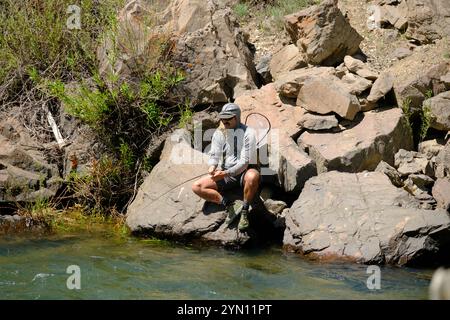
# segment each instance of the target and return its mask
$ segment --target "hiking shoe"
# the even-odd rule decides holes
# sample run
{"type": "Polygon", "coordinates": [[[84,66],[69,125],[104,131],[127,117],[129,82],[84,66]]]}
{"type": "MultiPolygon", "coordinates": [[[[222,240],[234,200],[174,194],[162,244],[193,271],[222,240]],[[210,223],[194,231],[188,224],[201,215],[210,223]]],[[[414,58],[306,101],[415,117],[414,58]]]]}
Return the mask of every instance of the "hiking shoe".
{"type": "Polygon", "coordinates": [[[243,207],[238,204],[239,203],[232,203],[226,207],[227,216],[225,222],[226,225],[228,226],[238,217],[240,213],[240,209],[243,207]]]}
{"type": "Polygon", "coordinates": [[[248,229],[249,225],[248,216],[248,210],[246,209],[242,209],[241,212],[241,217],[238,226],[238,228],[240,231],[244,231],[248,229]]]}

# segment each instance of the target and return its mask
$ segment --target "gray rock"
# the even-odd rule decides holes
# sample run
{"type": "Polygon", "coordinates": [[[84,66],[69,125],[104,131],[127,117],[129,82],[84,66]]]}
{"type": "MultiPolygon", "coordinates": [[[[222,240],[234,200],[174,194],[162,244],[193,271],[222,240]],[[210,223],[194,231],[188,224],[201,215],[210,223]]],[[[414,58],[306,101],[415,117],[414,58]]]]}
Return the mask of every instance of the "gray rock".
{"type": "Polygon", "coordinates": [[[449,213],[450,211],[450,179],[447,177],[443,178],[438,178],[435,183],[432,190],[432,194],[437,203],[438,207],[448,211],[449,213]]]}
{"type": "Polygon", "coordinates": [[[437,258],[450,242],[450,216],[443,210],[419,210],[420,203],[405,191],[392,185],[387,176],[378,172],[366,172],[354,174],[334,171],[311,178],[306,184],[300,196],[293,204],[286,216],[286,226],[283,243],[285,247],[301,252],[304,256],[326,260],[348,260],[370,264],[391,264],[398,265],[429,264],[437,258]]]}
{"type": "Polygon", "coordinates": [[[317,167],[318,173],[334,170],[350,172],[357,172],[365,170],[373,170],[377,167],[378,163],[382,160],[392,165],[394,160],[394,155],[400,148],[412,149],[413,145],[411,133],[399,107],[391,109],[380,109],[376,111],[369,111],[357,118],[357,124],[354,124],[346,130],[338,133],[322,133],[306,132],[302,133],[298,140],[298,144],[307,151],[310,157],[315,160],[317,167]]]}
{"type": "Polygon", "coordinates": [[[57,165],[48,160],[48,156],[49,150],[45,148],[29,135],[27,129],[14,118],[7,118],[0,120],[0,202],[34,201],[38,195],[44,200],[54,196],[62,183],[57,165]]]}
{"type": "Polygon", "coordinates": [[[341,80],[344,84],[344,86],[348,88],[348,91],[352,94],[359,95],[363,92],[368,89],[372,86],[372,81],[366,79],[357,75],[350,73],[348,73],[341,78],[341,80]]]}
{"type": "Polygon", "coordinates": [[[399,173],[403,176],[407,176],[411,174],[425,174],[432,175],[430,170],[431,170],[430,164],[428,158],[424,155],[417,152],[404,150],[405,149],[400,149],[395,155],[394,159],[394,163],[399,173]]]}
{"type": "Polygon", "coordinates": [[[450,176],[450,139],[446,144],[444,148],[440,151],[436,157],[435,164],[435,174],[437,178],[441,178],[448,177],[450,176]]]}
{"type": "Polygon", "coordinates": [[[327,114],[331,112],[334,112],[346,119],[353,120],[355,116],[360,110],[360,105],[356,96],[349,93],[347,88],[343,85],[339,78],[335,77],[330,77],[326,78],[320,77],[316,77],[307,80],[301,88],[297,100],[297,105],[302,107],[309,111],[321,114],[327,114]]]}
{"type": "Polygon", "coordinates": [[[291,44],[284,47],[281,50],[274,54],[270,62],[270,72],[274,80],[278,79],[281,74],[300,68],[307,67],[307,63],[305,62],[305,58],[303,53],[299,51],[299,50],[295,44],[291,44]]]}
{"type": "Polygon", "coordinates": [[[447,91],[431,98],[427,99],[423,102],[423,106],[427,106],[430,108],[432,120],[430,126],[435,129],[445,131],[450,131],[450,91],[447,91]]]}
{"type": "Polygon", "coordinates": [[[375,80],[378,78],[378,74],[375,72],[365,68],[357,71],[356,74],[366,79],[374,81],[375,80]]]}
{"type": "Polygon", "coordinates": [[[411,55],[412,55],[412,51],[408,48],[402,47],[398,47],[400,48],[395,49],[391,56],[393,58],[391,59],[396,59],[400,60],[405,58],[411,55]]]}
{"type": "Polygon", "coordinates": [[[316,65],[336,65],[342,62],[345,56],[354,54],[359,48],[362,37],[353,29],[337,6],[337,0],[326,0],[321,3],[285,17],[285,27],[292,40],[297,46],[305,51],[308,63],[316,65]]]}
{"type": "Polygon", "coordinates": [[[272,214],[277,216],[280,215],[287,206],[287,205],[284,201],[278,200],[268,199],[264,201],[264,205],[268,211],[272,214]]]}
{"type": "Polygon", "coordinates": [[[383,97],[392,89],[394,80],[393,76],[388,72],[383,72],[375,81],[370,91],[370,93],[368,97],[367,98],[368,102],[374,103],[376,102],[383,97]]]}
{"type": "Polygon", "coordinates": [[[439,152],[443,149],[445,145],[445,141],[442,139],[431,139],[433,140],[428,140],[420,142],[418,145],[418,152],[425,155],[427,159],[431,159],[433,157],[437,156],[439,152]]]}
{"type": "Polygon", "coordinates": [[[277,91],[280,95],[285,97],[297,99],[300,89],[308,79],[320,76],[327,77],[335,75],[335,69],[331,67],[314,67],[312,68],[306,68],[295,70],[281,74],[275,82],[275,86],[277,91]]]}
{"type": "Polygon", "coordinates": [[[341,79],[343,79],[341,78],[349,72],[349,71],[345,65],[346,64],[342,63],[340,65],[335,68],[336,72],[336,76],[341,79]]]}
{"type": "Polygon", "coordinates": [[[426,98],[426,94],[431,90],[435,96],[441,92],[434,92],[434,88],[440,86],[438,85],[443,83],[440,80],[441,76],[446,74],[450,69],[450,64],[443,62],[433,66],[427,70],[417,70],[416,72],[405,77],[395,73],[393,75],[395,79],[393,89],[399,106],[403,106],[406,102],[412,112],[415,112],[421,110],[423,102],[426,98]]]}
{"type": "Polygon", "coordinates": [[[257,62],[256,69],[257,73],[259,74],[264,81],[265,84],[272,82],[272,77],[270,71],[270,62],[272,58],[272,54],[267,54],[263,56],[262,56],[258,63],[257,62]]]}
{"type": "Polygon", "coordinates": [[[381,172],[385,174],[391,180],[392,184],[398,187],[402,187],[404,183],[403,182],[400,175],[396,169],[384,161],[380,161],[378,165],[375,170],[377,172],[381,172]]]}
{"type": "Polygon", "coordinates": [[[304,114],[304,115],[298,123],[298,125],[305,129],[317,131],[330,129],[336,127],[338,127],[338,121],[334,115],[321,115],[313,114],[308,112],[304,114]]]}
{"type": "Polygon", "coordinates": [[[346,67],[350,72],[354,73],[365,68],[365,65],[363,61],[356,59],[348,55],[344,57],[344,63],[346,67]]]}

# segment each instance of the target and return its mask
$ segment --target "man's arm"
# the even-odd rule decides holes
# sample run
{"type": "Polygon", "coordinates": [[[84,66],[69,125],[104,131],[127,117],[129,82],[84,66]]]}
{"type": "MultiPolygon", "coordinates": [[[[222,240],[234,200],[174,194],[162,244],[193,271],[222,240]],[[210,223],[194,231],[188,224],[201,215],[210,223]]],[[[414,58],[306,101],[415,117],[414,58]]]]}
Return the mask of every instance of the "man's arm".
{"type": "Polygon", "coordinates": [[[244,135],[243,147],[242,147],[238,162],[232,167],[226,170],[225,169],[225,173],[231,176],[236,176],[245,171],[250,163],[251,160],[255,159],[256,153],[256,140],[254,131],[250,128],[247,128],[244,135]]]}
{"type": "Polygon", "coordinates": [[[211,167],[217,167],[223,154],[223,151],[224,137],[222,133],[218,128],[214,133],[212,139],[211,144],[211,148],[209,153],[210,157],[208,161],[208,165],[211,167]]]}

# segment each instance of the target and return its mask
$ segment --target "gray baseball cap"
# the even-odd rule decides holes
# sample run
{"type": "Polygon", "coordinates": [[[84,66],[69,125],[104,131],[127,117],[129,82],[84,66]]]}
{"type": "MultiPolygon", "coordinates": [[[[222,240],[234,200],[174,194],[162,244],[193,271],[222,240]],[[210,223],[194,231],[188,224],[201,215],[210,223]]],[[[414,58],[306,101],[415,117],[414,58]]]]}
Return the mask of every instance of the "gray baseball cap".
{"type": "Polygon", "coordinates": [[[222,119],[229,119],[234,117],[235,115],[239,121],[240,119],[240,115],[241,111],[239,106],[237,104],[233,103],[228,103],[224,105],[220,113],[219,114],[219,118],[222,119]]]}

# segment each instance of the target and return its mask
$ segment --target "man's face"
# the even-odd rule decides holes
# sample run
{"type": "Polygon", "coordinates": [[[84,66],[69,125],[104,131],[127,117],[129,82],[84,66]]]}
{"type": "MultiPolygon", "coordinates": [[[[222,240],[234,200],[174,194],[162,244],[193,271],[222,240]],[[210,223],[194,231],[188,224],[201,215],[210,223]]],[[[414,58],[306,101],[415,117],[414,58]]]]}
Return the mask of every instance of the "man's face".
{"type": "Polygon", "coordinates": [[[235,115],[233,118],[227,119],[221,119],[222,122],[226,130],[227,129],[235,129],[237,126],[237,118],[235,115]]]}

